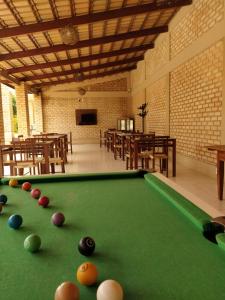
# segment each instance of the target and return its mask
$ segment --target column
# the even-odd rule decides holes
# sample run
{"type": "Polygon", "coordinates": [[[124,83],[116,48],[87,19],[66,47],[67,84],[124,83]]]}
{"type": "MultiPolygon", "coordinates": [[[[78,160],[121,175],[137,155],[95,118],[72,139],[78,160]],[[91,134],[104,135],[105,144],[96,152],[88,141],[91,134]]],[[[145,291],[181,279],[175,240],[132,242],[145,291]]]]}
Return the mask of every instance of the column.
{"type": "Polygon", "coordinates": [[[18,128],[18,134],[21,134],[25,136],[29,136],[30,134],[30,125],[29,116],[28,97],[27,90],[26,86],[24,82],[20,83],[22,84],[16,86],[16,94],[17,108],[18,128]]]}
{"type": "Polygon", "coordinates": [[[35,131],[39,132],[43,132],[43,118],[42,101],[42,97],[41,93],[37,94],[34,94],[34,117],[35,131]]]}
{"type": "Polygon", "coordinates": [[[11,142],[12,141],[13,133],[13,115],[12,96],[11,91],[13,91],[12,89],[7,86],[3,84],[2,85],[1,91],[2,95],[2,105],[3,113],[4,131],[5,143],[11,142]]]}
{"type": "Polygon", "coordinates": [[[4,144],[4,126],[3,115],[2,100],[2,95],[1,90],[2,84],[0,84],[0,143],[3,144],[4,144]]]}

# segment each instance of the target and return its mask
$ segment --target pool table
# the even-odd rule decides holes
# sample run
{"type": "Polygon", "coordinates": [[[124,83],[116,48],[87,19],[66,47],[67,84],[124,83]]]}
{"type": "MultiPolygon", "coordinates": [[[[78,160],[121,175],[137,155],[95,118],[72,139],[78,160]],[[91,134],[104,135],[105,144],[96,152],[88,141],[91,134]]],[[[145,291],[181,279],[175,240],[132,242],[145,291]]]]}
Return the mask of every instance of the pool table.
{"type": "MultiPolygon", "coordinates": [[[[43,195],[50,197],[50,206],[46,208],[39,207],[36,200],[31,197],[30,193],[22,190],[20,186],[13,188],[8,186],[9,179],[5,178],[1,179],[0,192],[8,195],[8,201],[0,216],[0,268],[1,272],[0,289],[0,299],[9,300],[15,299],[26,300],[53,300],[55,291],[58,285],[65,281],[73,281],[78,285],[82,299],[88,300],[95,299],[97,286],[89,287],[81,286],[76,280],[75,276],[77,267],[85,261],[91,261],[97,266],[99,273],[98,283],[106,279],[114,279],[120,282],[124,289],[125,300],[191,300],[208,300],[223,299],[225,294],[225,242],[224,233],[217,235],[218,244],[213,243],[204,238],[202,233],[203,223],[210,221],[210,216],[205,213],[152,174],[141,171],[130,171],[120,173],[41,176],[29,177],[33,188],[40,188],[43,195]],[[85,236],[90,236],[94,238],[96,243],[96,250],[93,256],[87,258],[81,255],[77,249],[78,241],[85,236]],[[41,251],[33,254],[23,248],[24,239],[31,233],[37,233],[42,239],[41,251]],[[23,215],[23,226],[18,230],[14,230],[7,226],[7,218],[14,213],[23,215]],[[64,213],[66,220],[64,226],[59,228],[51,224],[51,216],[56,210],[64,213]]],[[[27,181],[27,177],[19,177],[19,185],[27,181]]]]}

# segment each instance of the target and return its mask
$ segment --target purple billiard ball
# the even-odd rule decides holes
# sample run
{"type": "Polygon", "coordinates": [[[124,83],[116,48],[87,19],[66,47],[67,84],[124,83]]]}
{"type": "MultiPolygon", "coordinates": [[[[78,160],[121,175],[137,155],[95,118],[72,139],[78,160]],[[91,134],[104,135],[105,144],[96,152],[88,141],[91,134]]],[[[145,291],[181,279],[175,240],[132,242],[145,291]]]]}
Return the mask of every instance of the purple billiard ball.
{"type": "Polygon", "coordinates": [[[65,220],[65,218],[63,214],[59,212],[57,212],[53,214],[51,220],[53,224],[59,227],[61,227],[63,224],[65,220]]]}

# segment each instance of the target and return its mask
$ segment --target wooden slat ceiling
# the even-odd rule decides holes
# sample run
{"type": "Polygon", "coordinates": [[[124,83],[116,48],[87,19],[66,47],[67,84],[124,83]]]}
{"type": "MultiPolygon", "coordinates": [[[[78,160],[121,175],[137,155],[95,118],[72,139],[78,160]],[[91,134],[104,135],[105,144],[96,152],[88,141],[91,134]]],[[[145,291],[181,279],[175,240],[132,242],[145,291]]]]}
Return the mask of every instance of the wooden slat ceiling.
{"type": "Polygon", "coordinates": [[[168,31],[168,24],[180,7],[191,4],[192,0],[103,0],[1,0],[0,5],[0,81],[5,83],[14,84],[24,81],[31,87],[39,89],[44,86],[93,78],[129,71],[135,68],[138,61],[142,59],[145,51],[154,47],[154,42],[159,34],[168,31]],[[67,25],[72,25],[77,33],[78,41],[75,45],[67,45],[63,44],[59,30],[67,25]]]}

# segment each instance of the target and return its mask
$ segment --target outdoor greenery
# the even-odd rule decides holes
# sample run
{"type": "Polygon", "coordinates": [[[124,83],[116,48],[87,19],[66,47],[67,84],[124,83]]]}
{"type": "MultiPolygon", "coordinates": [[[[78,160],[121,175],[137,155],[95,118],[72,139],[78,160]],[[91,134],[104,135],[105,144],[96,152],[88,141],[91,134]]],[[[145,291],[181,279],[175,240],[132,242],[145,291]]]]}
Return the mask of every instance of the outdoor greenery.
{"type": "Polygon", "coordinates": [[[14,133],[18,133],[18,126],[17,113],[16,98],[16,96],[12,94],[11,95],[12,102],[13,112],[13,131],[14,133]]]}

